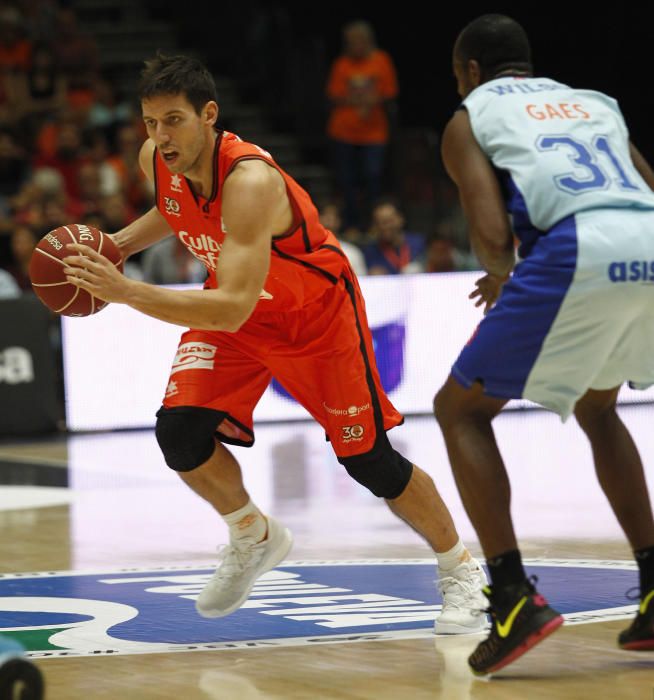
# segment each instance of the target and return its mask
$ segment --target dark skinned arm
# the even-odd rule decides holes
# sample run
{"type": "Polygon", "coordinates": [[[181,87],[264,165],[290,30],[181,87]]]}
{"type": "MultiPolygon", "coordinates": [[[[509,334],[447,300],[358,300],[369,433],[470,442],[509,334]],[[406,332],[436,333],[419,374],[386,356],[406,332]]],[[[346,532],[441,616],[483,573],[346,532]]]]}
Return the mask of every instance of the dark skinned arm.
{"type": "Polygon", "coordinates": [[[444,130],[442,145],[442,157],[447,172],[458,187],[461,204],[468,224],[472,247],[483,268],[490,274],[500,278],[507,278],[515,263],[513,235],[497,178],[487,157],[481,149],[473,135],[467,110],[458,110],[444,130]]]}

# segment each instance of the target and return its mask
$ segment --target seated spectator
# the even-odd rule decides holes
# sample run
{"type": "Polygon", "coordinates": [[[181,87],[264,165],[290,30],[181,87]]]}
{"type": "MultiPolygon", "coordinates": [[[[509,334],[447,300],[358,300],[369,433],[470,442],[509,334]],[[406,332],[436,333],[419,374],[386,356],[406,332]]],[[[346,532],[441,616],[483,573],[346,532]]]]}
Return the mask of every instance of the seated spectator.
{"type": "Polygon", "coordinates": [[[110,166],[114,168],[120,180],[124,192],[130,205],[138,212],[142,212],[152,205],[152,186],[145,176],[139,164],[139,152],[144,139],[133,124],[127,124],[119,128],[116,141],[117,154],[110,157],[107,162],[110,166]]]}
{"type": "Polygon", "coordinates": [[[189,253],[187,249],[176,236],[170,236],[145,250],[142,257],[143,280],[149,283],[162,285],[188,283],[202,283],[206,277],[206,268],[201,262],[189,253]]]}
{"type": "Polygon", "coordinates": [[[21,290],[11,273],[4,269],[0,268],[0,300],[11,299],[19,297],[21,294],[21,290]]]}
{"type": "Polygon", "coordinates": [[[107,133],[113,133],[114,126],[130,121],[134,115],[131,106],[127,103],[117,99],[113,86],[106,80],[102,78],[97,78],[93,87],[94,89],[93,100],[87,116],[89,127],[103,129],[107,133]]]}
{"type": "Polygon", "coordinates": [[[22,120],[28,120],[31,124],[34,119],[42,119],[63,110],[66,104],[67,82],[57,68],[55,55],[48,45],[41,43],[33,47],[28,71],[14,73],[9,84],[11,88],[11,101],[16,117],[22,120]]]}
{"type": "Polygon", "coordinates": [[[107,162],[109,157],[109,145],[107,137],[102,129],[94,129],[86,134],[85,142],[86,148],[86,155],[91,163],[97,166],[99,172],[101,193],[103,197],[117,194],[122,192],[120,179],[118,174],[115,169],[107,162]]]}
{"type": "Polygon", "coordinates": [[[73,211],[66,207],[66,201],[58,197],[48,197],[42,203],[40,209],[40,218],[35,220],[38,224],[37,229],[45,231],[50,231],[62,225],[83,221],[83,209],[75,207],[73,211]]]}
{"type": "Polygon", "coordinates": [[[12,261],[6,269],[13,277],[19,288],[24,292],[32,291],[29,275],[29,265],[32,254],[40,238],[34,230],[30,226],[24,225],[16,225],[12,233],[10,240],[10,245],[12,256],[12,261]]]}
{"type": "Polygon", "coordinates": [[[29,164],[26,153],[17,143],[12,132],[5,129],[0,131],[0,216],[6,215],[8,207],[8,198],[15,194],[27,178],[29,170],[29,164]]]}
{"type": "Polygon", "coordinates": [[[13,105],[12,96],[12,79],[14,74],[28,69],[31,47],[31,43],[25,36],[22,17],[18,10],[14,7],[0,6],[0,122],[4,125],[15,125],[18,121],[13,105]]]}
{"type": "Polygon", "coordinates": [[[68,221],[77,221],[82,213],[82,208],[78,200],[71,199],[66,195],[64,178],[55,168],[38,168],[10,201],[14,220],[19,223],[26,224],[34,228],[47,231],[68,221]]]}
{"type": "Polygon", "coordinates": [[[0,73],[19,71],[26,71],[29,66],[31,47],[31,42],[26,38],[21,14],[16,8],[4,6],[0,10],[0,73]]]}
{"type": "Polygon", "coordinates": [[[24,20],[28,35],[34,40],[52,43],[57,39],[57,26],[58,0],[28,0],[30,1],[21,3],[24,16],[24,20]]]}
{"type": "Polygon", "coordinates": [[[129,224],[137,217],[136,213],[130,205],[123,194],[119,192],[115,194],[103,197],[100,202],[99,211],[105,223],[107,232],[115,233],[129,224]]]}
{"type": "Polygon", "coordinates": [[[82,152],[82,140],[80,128],[74,122],[70,121],[61,124],[56,137],[56,152],[51,156],[37,156],[34,163],[35,167],[49,167],[58,170],[64,178],[67,196],[75,199],[79,199],[79,171],[82,165],[86,160],[82,152]]]}
{"type": "Polygon", "coordinates": [[[451,240],[441,237],[433,237],[427,245],[425,271],[430,273],[451,272],[473,270],[479,270],[480,266],[474,254],[463,251],[456,248],[451,240]]]}
{"type": "Polygon", "coordinates": [[[369,275],[411,273],[424,271],[424,264],[423,259],[426,248],[426,242],[423,234],[404,231],[405,221],[403,216],[396,204],[389,200],[380,202],[374,207],[372,214],[372,229],[373,241],[363,249],[369,275]]]}
{"type": "Polygon", "coordinates": [[[337,205],[333,203],[326,203],[320,209],[319,214],[322,225],[329,230],[336,236],[354,271],[357,276],[363,276],[367,274],[365,259],[362,252],[356,245],[341,238],[341,230],[342,222],[340,212],[337,205]]]}
{"type": "Polygon", "coordinates": [[[88,113],[93,100],[93,84],[97,77],[99,67],[97,46],[93,39],[81,31],[74,10],[69,7],[65,7],[59,10],[57,20],[57,39],[55,43],[59,65],[68,82],[69,89],[68,98],[74,108],[88,113]]]}
{"type": "Polygon", "coordinates": [[[82,208],[82,214],[90,212],[98,211],[103,197],[101,186],[101,181],[100,170],[96,164],[91,162],[85,162],[80,167],[78,171],[78,186],[79,198],[82,208]]]}

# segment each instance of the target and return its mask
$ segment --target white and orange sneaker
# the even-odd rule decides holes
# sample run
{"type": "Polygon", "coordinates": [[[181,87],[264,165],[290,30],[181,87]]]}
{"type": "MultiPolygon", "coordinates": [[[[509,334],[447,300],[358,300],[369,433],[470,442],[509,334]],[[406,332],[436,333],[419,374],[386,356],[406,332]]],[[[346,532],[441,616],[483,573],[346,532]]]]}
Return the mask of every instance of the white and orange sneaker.
{"type": "Polygon", "coordinates": [[[485,572],[474,558],[460,564],[439,578],[437,583],[442,597],[442,609],[440,615],[436,618],[434,629],[436,634],[459,634],[478,633],[487,630],[490,626],[485,612],[489,604],[482,590],[488,584],[485,572]]]}
{"type": "Polygon", "coordinates": [[[200,594],[196,602],[196,610],[202,617],[215,618],[226,616],[238,609],[247,599],[256,580],[264,573],[272,569],[286,557],[292,546],[292,536],[289,530],[272,518],[268,517],[268,537],[258,544],[251,538],[235,540],[219,549],[219,566],[200,594]]]}

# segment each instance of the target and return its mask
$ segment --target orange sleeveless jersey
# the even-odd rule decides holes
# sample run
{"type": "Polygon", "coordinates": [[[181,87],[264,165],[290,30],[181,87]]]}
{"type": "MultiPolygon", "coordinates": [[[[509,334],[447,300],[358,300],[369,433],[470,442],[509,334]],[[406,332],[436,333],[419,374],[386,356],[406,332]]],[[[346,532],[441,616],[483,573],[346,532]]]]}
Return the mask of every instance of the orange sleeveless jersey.
{"type": "Polygon", "coordinates": [[[192,191],[185,177],[170,172],[155,148],[154,157],[156,205],[175,234],[193,255],[205,264],[209,274],[205,288],[218,288],[215,271],[221,248],[226,236],[221,217],[221,198],[223,182],[239,161],[251,159],[260,159],[275,167],[284,178],[293,216],[293,222],[287,231],[273,237],[269,271],[255,312],[297,310],[321,297],[327,289],[335,284],[348,264],[335,236],[320,224],[317,210],[306,191],[276,164],[268,152],[256,145],[242,141],[237,135],[226,131],[218,131],[214,153],[213,191],[208,199],[196,196],[192,191]]]}

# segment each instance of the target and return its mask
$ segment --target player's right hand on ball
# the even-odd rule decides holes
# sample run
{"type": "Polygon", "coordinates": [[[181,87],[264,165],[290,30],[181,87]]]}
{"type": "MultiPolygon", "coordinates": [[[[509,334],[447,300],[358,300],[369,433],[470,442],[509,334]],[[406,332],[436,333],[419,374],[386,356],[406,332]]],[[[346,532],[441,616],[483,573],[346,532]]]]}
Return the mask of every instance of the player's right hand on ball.
{"type": "Polygon", "coordinates": [[[125,303],[129,292],[130,280],[123,275],[110,260],[88,246],[77,243],[72,243],[65,246],[71,253],[62,260],[66,266],[63,270],[69,283],[79,287],[95,297],[109,303],[113,302],[125,303]]]}

